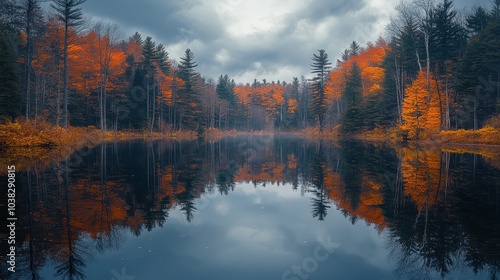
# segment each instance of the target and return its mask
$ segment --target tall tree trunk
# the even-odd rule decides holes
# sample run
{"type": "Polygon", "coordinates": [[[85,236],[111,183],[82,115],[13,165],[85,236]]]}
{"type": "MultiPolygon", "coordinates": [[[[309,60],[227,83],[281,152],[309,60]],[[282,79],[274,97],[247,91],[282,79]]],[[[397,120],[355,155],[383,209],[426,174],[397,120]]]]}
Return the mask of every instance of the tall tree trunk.
{"type": "Polygon", "coordinates": [[[65,22],[64,45],[64,56],[63,77],[63,91],[64,89],[63,96],[63,127],[66,128],[68,127],[68,48],[69,26],[67,21],[65,22]]]}

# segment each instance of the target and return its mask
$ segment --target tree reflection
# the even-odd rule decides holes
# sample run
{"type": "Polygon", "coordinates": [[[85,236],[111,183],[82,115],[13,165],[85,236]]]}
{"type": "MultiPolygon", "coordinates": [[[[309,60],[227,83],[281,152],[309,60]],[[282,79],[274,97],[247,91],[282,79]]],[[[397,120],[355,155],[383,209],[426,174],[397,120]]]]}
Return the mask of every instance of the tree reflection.
{"type": "Polygon", "coordinates": [[[317,152],[314,156],[310,164],[311,171],[312,177],[311,179],[312,189],[309,191],[316,196],[311,199],[312,203],[312,211],[313,217],[317,217],[319,221],[320,220],[324,220],[327,214],[327,210],[332,206],[329,205],[330,201],[327,194],[324,183],[325,179],[325,169],[326,165],[325,158],[321,146],[317,152]]]}
{"type": "Polygon", "coordinates": [[[68,158],[64,162],[64,171],[63,177],[65,193],[65,212],[67,248],[67,259],[57,266],[55,268],[54,276],[63,279],[85,279],[84,267],[86,266],[83,257],[83,253],[84,247],[80,246],[83,242],[74,241],[74,236],[79,234],[73,232],[71,217],[70,190],[70,186],[68,172],[68,158]]]}
{"type": "Polygon", "coordinates": [[[469,154],[453,154],[436,149],[421,149],[417,147],[387,148],[356,142],[344,142],[336,144],[278,137],[264,142],[258,139],[230,138],[213,143],[195,142],[172,142],[122,143],[104,144],[94,149],[79,165],[69,168],[67,159],[47,169],[48,163],[19,174],[23,181],[19,187],[21,205],[26,205],[18,235],[24,243],[19,252],[20,268],[23,279],[39,279],[39,271],[52,259],[56,262],[54,277],[64,279],[85,279],[86,265],[95,253],[121,247],[125,229],[138,236],[145,230],[151,231],[158,227],[168,226],[169,213],[174,209],[180,211],[188,222],[193,221],[200,210],[196,203],[207,192],[228,195],[242,182],[252,183],[257,188],[272,184],[311,194],[311,216],[321,221],[326,220],[332,204],[353,224],[361,220],[388,234],[387,242],[398,267],[395,273],[402,278],[427,279],[436,273],[444,278],[465,265],[476,273],[488,272],[492,279],[497,279],[500,266],[500,202],[499,197],[500,175],[496,158],[485,158],[469,154]],[[248,150],[242,151],[242,144],[252,148],[250,158],[248,150]]]}

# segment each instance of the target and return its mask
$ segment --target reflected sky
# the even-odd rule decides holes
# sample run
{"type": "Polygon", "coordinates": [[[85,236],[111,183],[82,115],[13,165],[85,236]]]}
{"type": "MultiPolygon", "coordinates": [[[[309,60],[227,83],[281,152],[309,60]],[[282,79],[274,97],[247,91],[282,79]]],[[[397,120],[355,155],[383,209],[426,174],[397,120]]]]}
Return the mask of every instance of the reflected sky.
{"type": "MultiPolygon", "coordinates": [[[[303,273],[315,279],[329,279],[333,276],[338,279],[391,279],[393,266],[387,263],[383,234],[378,233],[375,227],[362,223],[352,224],[338,211],[332,211],[324,221],[313,219],[309,212],[311,195],[307,194],[303,195],[289,185],[268,184],[264,187],[240,182],[232,193],[226,196],[214,193],[199,199],[197,215],[191,223],[187,222],[183,213],[178,209],[170,212],[169,219],[163,228],[157,228],[150,232],[146,232],[137,238],[124,229],[125,245],[118,250],[97,256],[94,261],[87,263],[87,279],[103,279],[114,277],[113,270],[121,275],[124,267],[126,275],[134,276],[138,279],[282,279],[285,270],[291,270],[292,265],[301,265],[305,258],[314,257],[315,248],[321,245],[318,239],[326,241],[329,237],[338,246],[326,261],[318,261],[318,269],[310,274],[302,268],[303,273]]],[[[53,268],[46,268],[43,273],[49,279],[53,272],[53,268]]],[[[283,279],[294,279],[291,274],[283,279]]]]}
{"type": "Polygon", "coordinates": [[[322,143],[298,139],[278,138],[257,142],[252,138],[222,140],[216,143],[198,142],[183,143],[141,142],[106,144],[92,149],[79,165],[72,166],[67,162],[57,162],[20,173],[19,197],[24,200],[19,214],[22,218],[19,232],[19,272],[7,279],[80,279],[126,279],[461,279],[495,279],[500,263],[499,199],[498,192],[500,177],[496,158],[485,158],[470,154],[455,154],[434,149],[376,147],[365,143],[322,143]],[[241,150],[242,144],[257,150],[241,150]]]}

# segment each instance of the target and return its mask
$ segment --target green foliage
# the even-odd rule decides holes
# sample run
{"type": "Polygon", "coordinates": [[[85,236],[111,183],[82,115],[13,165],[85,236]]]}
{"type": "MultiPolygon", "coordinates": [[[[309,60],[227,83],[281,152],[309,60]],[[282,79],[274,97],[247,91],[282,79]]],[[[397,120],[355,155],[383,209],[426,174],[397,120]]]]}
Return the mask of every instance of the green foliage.
{"type": "Polygon", "coordinates": [[[0,116],[9,116],[13,118],[19,114],[20,99],[20,91],[18,82],[19,80],[19,74],[16,65],[15,56],[5,33],[5,28],[0,23],[0,116]]]}
{"type": "Polygon", "coordinates": [[[466,25],[468,29],[471,34],[476,34],[478,33],[486,27],[491,18],[488,12],[481,6],[476,6],[478,7],[475,7],[471,15],[469,15],[466,19],[466,25]]]}
{"type": "Polygon", "coordinates": [[[312,97],[310,103],[310,115],[312,119],[316,120],[321,131],[324,125],[324,120],[326,108],[325,107],[325,90],[326,82],[328,78],[328,72],[331,67],[331,63],[329,62],[327,53],[323,50],[318,50],[319,54],[314,54],[312,58],[313,63],[311,64],[312,70],[310,72],[317,75],[311,79],[311,93],[312,97]]]}
{"type": "Polygon", "coordinates": [[[433,63],[438,69],[438,73],[441,75],[445,73],[445,61],[457,61],[461,54],[466,43],[465,41],[466,35],[465,29],[457,22],[457,13],[453,8],[453,1],[449,0],[444,0],[443,3],[439,4],[434,10],[429,24],[431,25],[431,35],[430,42],[431,58],[433,63]]]}
{"type": "Polygon", "coordinates": [[[82,24],[83,14],[81,10],[80,5],[86,2],[86,0],[53,0],[54,3],[50,5],[56,12],[60,21],[64,22],[67,26],[74,27],[82,24]]]}
{"type": "Polygon", "coordinates": [[[236,98],[234,94],[234,88],[236,85],[233,79],[230,79],[228,75],[227,74],[223,76],[222,75],[219,77],[218,82],[216,88],[217,95],[222,99],[227,101],[231,104],[234,105],[236,102],[236,98]]]}
{"type": "Polygon", "coordinates": [[[477,128],[482,125],[487,118],[496,113],[500,112],[497,103],[500,99],[499,93],[500,61],[500,56],[498,52],[500,48],[500,19],[491,23],[484,29],[472,38],[466,49],[462,62],[459,69],[459,78],[457,83],[457,87],[459,94],[459,99],[461,106],[460,113],[457,117],[461,127],[468,128],[477,128]]]}
{"type": "Polygon", "coordinates": [[[194,61],[194,54],[189,48],[187,48],[183,57],[181,57],[179,68],[180,68],[179,78],[183,80],[185,84],[183,88],[179,93],[179,102],[183,128],[199,131],[201,124],[201,98],[199,90],[196,87],[198,76],[194,69],[198,66],[194,61]]]}
{"type": "Polygon", "coordinates": [[[342,132],[347,133],[353,133],[361,131],[364,121],[364,116],[361,110],[362,92],[362,84],[361,69],[355,61],[351,68],[346,76],[346,83],[345,88],[342,94],[344,99],[345,109],[344,113],[342,117],[342,132]]]}

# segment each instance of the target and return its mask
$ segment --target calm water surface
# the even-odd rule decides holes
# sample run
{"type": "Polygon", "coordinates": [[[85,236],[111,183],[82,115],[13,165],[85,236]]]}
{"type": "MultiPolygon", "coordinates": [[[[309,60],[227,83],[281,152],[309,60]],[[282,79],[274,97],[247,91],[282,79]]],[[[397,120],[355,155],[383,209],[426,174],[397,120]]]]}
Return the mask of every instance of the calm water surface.
{"type": "MultiPolygon", "coordinates": [[[[202,141],[186,142],[133,142],[104,144],[93,149],[79,151],[64,161],[45,166],[35,166],[18,174],[18,220],[17,241],[19,245],[15,274],[6,274],[5,259],[0,265],[2,279],[112,279],[116,280],[149,279],[384,279],[500,279],[500,158],[468,154],[455,154],[440,150],[376,147],[369,144],[350,142],[334,144],[279,137],[242,137],[211,143],[202,141]]],[[[6,243],[2,241],[2,251],[7,251],[6,243]]]]}

